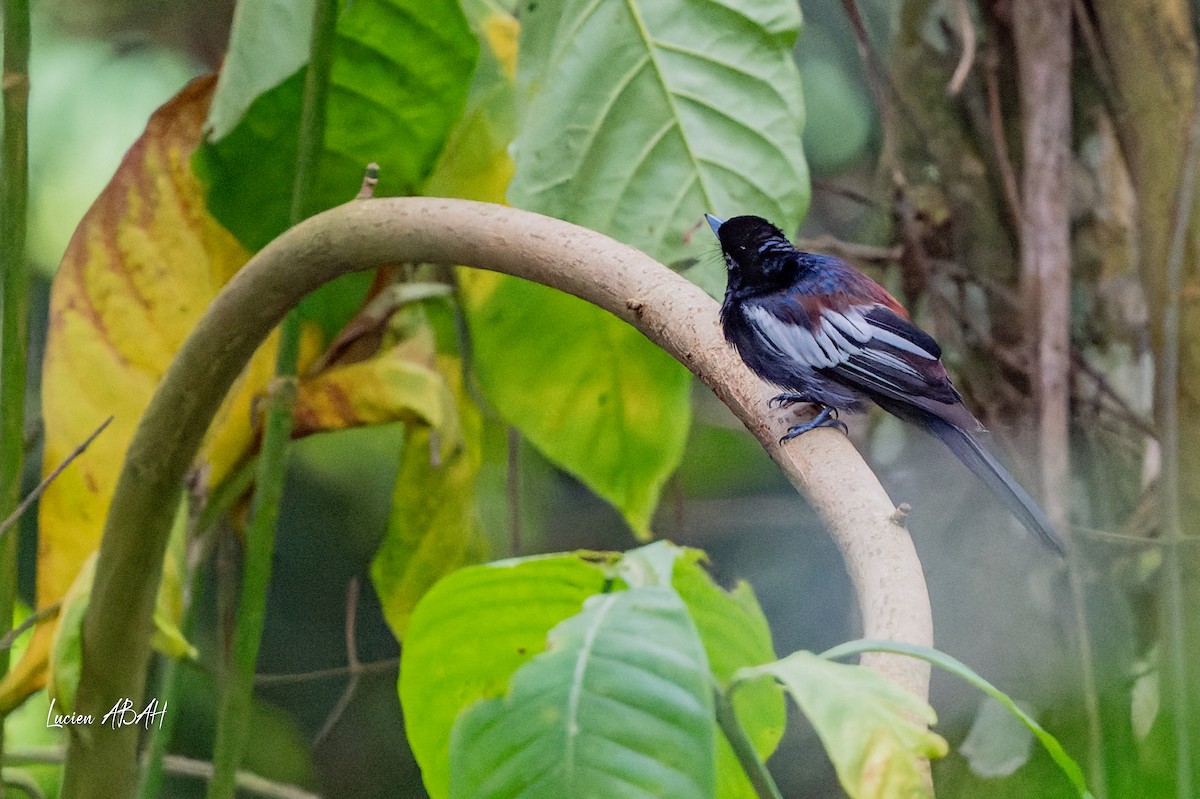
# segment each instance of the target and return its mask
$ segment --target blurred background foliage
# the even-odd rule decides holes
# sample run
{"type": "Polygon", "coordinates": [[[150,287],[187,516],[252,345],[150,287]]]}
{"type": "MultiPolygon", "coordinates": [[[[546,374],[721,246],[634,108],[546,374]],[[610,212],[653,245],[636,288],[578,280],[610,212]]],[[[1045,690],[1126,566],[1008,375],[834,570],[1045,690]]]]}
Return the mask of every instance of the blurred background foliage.
{"type": "MultiPolygon", "coordinates": [[[[965,393],[995,433],[994,446],[1027,468],[1033,427],[1026,423],[1029,383],[1003,354],[1021,322],[1002,299],[1015,274],[1015,252],[994,178],[976,160],[988,87],[978,80],[961,103],[924,104],[922,81],[944,84],[957,60],[952,3],[863,0],[857,5],[880,58],[894,66],[893,83],[932,138],[898,133],[889,143],[913,166],[901,198],[879,167],[885,132],[852,28],[839,0],[805,0],[805,24],[795,52],[804,82],[804,147],[813,178],[812,202],[801,237],[851,256],[904,300],[947,347],[947,360],[965,393]],[[914,218],[928,263],[918,268],[896,250],[914,218]],[[938,189],[959,176],[958,195],[938,189]]],[[[1086,78],[1078,91],[1074,208],[1076,267],[1073,332],[1081,363],[1074,378],[1072,507],[1079,525],[1101,734],[1098,797],[1169,796],[1173,778],[1168,707],[1158,696],[1158,552],[1110,534],[1152,531],[1153,515],[1135,513],[1154,468],[1145,437],[1153,381],[1146,305],[1128,262],[1113,254],[1130,231],[1112,130],[1086,78]]],[[[929,581],[939,648],[966,662],[1024,704],[1083,761],[1090,743],[1070,595],[1060,566],[1029,540],[935,442],[911,435],[893,420],[874,416],[852,421],[851,433],[892,495],[912,502],[916,544],[929,581]]],[[[30,257],[37,263],[31,366],[39,364],[49,280],[80,218],[154,110],[194,75],[218,68],[228,36],[233,0],[48,0],[36,4],[32,67],[30,257]]],[[[693,420],[680,468],[668,481],[653,526],[657,535],[706,550],[721,582],[751,581],[771,624],[777,651],[820,650],[857,635],[853,596],[837,553],[818,522],[753,440],[705,388],[693,385],[693,420]]],[[[299,673],[343,666],[347,583],[365,577],[387,526],[403,425],[313,435],[295,444],[289,469],[260,672],[299,673]]],[[[358,658],[383,666],[364,678],[333,728],[325,725],[344,688],[344,678],[262,685],[251,768],[312,786],[328,797],[423,796],[419,775],[405,744],[392,661],[399,650],[373,591],[364,588],[356,619],[358,658]]],[[[630,548],[635,539],[616,511],[559,470],[491,415],[485,427],[479,502],[493,554],[630,548]]],[[[931,699],[953,751],[933,768],[941,796],[1069,796],[1069,788],[1044,755],[996,721],[978,693],[935,673],[931,699]]],[[[770,764],[786,796],[838,796],[836,778],[813,734],[800,718],[790,718],[787,736],[770,764]]],[[[1016,118],[1013,66],[1003,4],[971,5],[1007,121],[1016,118]]],[[[215,703],[207,676],[192,673],[176,733],[176,751],[208,758],[215,703]]],[[[36,531],[30,515],[22,527],[23,595],[31,595],[36,531]]],[[[196,637],[203,651],[215,648],[216,598],[204,596],[196,637]]],[[[37,731],[44,705],[29,704],[11,721],[14,747],[33,742],[17,725],[37,731]]],[[[171,779],[170,796],[202,795],[197,782],[171,779]]],[[[27,459],[29,488],[36,482],[37,453],[27,459]]],[[[35,375],[28,417],[38,419],[35,375]]]]}

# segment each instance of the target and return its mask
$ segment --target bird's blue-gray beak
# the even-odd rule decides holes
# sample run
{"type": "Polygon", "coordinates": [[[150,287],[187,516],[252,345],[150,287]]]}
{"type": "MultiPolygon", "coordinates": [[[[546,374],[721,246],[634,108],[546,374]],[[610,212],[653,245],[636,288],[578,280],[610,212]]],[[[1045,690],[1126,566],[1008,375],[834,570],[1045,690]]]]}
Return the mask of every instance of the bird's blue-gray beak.
{"type": "Polygon", "coordinates": [[[720,234],[718,232],[720,227],[725,221],[712,215],[706,213],[705,217],[715,236],[720,234]]]}

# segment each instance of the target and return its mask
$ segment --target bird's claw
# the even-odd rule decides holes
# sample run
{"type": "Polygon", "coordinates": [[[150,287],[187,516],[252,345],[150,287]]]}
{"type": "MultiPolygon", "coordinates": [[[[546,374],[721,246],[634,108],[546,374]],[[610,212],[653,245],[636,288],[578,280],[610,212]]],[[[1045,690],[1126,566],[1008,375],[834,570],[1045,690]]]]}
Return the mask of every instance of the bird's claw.
{"type": "Polygon", "coordinates": [[[768,408],[782,408],[789,407],[794,404],[810,401],[804,395],[784,392],[775,396],[768,401],[768,408]]]}
{"type": "Polygon", "coordinates": [[[785,435],[781,438],[779,443],[782,444],[811,430],[823,427],[829,427],[840,429],[843,434],[848,434],[848,427],[837,418],[837,410],[825,406],[815,418],[808,422],[790,427],[785,435]]]}

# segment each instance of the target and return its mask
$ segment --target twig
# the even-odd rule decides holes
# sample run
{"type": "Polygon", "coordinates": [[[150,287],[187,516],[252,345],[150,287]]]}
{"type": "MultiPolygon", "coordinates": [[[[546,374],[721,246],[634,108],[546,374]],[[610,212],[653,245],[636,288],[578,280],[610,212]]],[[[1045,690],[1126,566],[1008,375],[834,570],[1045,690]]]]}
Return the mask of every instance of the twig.
{"type": "Polygon", "coordinates": [[[957,96],[961,91],[974,62],[977,43],[977,35],[965,0],[955,0],[956,17],[962,38],[962,51],[959,61],[947,87],[948,93],[952,96],[957,96]]]}
{"type": "Polygon", "coordinates": [[[895,154],[892,139],[893,125],[889,123],[898,113],[916,134],[915,140],[935,160],[927,145],[934,138],[907,105],[882,59],[871,43],[869,34],[855,0],[841,0],[842,6],[850,24],[863,65],[869,88],[884,121],[883,129],[884,139],[881,162],[892,165],[893,171],[901,168],[895,154]]]}
{"type": "Polygon", "coordinates": [[[0,650],[7,651],[11,649],[17,639],[27,631],[50,618],[56,616],[61,608],[61,601],[47,606],[30,615],[0,639],[0,650]]]}
{"type": "MultiPolygon", "coordinates": [[[[273,781],[248,771],[240,770],[236,774],[236,785],[238,789],[270,799],[321,799],[320,795],[295,785],[273,781]]],[[[5,754],[4,762],[15,765],[36,764],[62,764],[67,758],[67,748],[62,746],[52,746],[12,750],[5,754]]],[[[174,775],[212,780],[214,769],[212,763],[179,755],[167,755],[164,759],[164,770],[174,775]]]]}
{"type": "Polygon", "coordinates": [[[1130,426],[1147,437],[1153,439],[1157,439],[1159,434],[1151,422],[1146,420],[1128,404],[1127,400],[1110,384],[1105,375],[1088,361],[1078,347],[1073,346],[1071,353],[1074,367],[1093,381],[1100,394],[1107,397],[1115,404],[1120,412],[1117,416],[1130,426]]]}
{"type": "Polygon", "coordinates": [[[384,660],[360,663],[356,666],[342,666],[304,672],[277,674],[260,674],[255,676],[255,685],[269,685],[296,684],[324,679],[328,679],[349,676],[355,673],[364,674],[397,670],[400,662],[399,658],[389,658],[384,660]]]}
{"type": "Polygon", "coordinates": [[[814,252],[822,252],[844,258],[870,262],[893,262],[899,260],[903,254],[903,247],[897,245],[885,247],[844,241],[830,235],[824,235],[813,238],[799,239],[794,243],[799,249],[814,252]]]}
{"type": "MultiPolygon", "coordinates": [[[[1072,364],[1083,374],[1094,381],[1098,390],[1110,398],[1117,407],[1115,411],[1110,411],[1115,417],[1144,435],[1154,439],[1158,439],[1159,431],[1130,406],[1127,401],[1084,356],[1078,343],[1073,341],[1071,345],[1072,364]]],[[[996,343],[987,331],[976,325],[975,321],[964,314],[943,294],[942,299],[957,323],[982,343],[992,357],[1018,373],[1028,376],[1031,366],[1027,359],[1016,356],[996,343]]],[[[967,272],[952,262],[933,258],[938,274],[954,280],[978,286],[1004,304],[1013,314],[1021,310],[1017,294],[1009,287],[984,277],[967,272]]]]}
{"type": "Polygon", "coordinates": [[[815,179],[812,183],[813,192],[823,192],[843,197],[860,205],[875,209],[879,209],[881,205],[879,201],[865,193],[829,180],[815,179]]]}
{"type": "Polygon", "coordinates": [[[375,190],[379,179],[380,167],[376,162],[370,162],[364,170],[364,175],[361,187],[355,199],[358,200],[370,199],[374,197],[375,190]]]}
{"type": "Polygon", "coordinates": [[[1008,148],[1003,122],[997,73],[994,54],[984,59],[984,72],[992,145],[996,155],[997,165],[1003,189],[1002,193],[1014,232],[1019,241],[1021,236],[1022,226],[1022,216],[1020,194],[1015,171],[1008,148]]]}
{"type": "MultiPolygon", "coordinates": [[[[273,781],[248,771],[238,770],[235,776],[235,784],[239,790],[265,797],[269,799],[321,799],[320,795],[295,785],[273,781]]],[[[170,773],[182,776],[189,776],[206,780],[212,780],[214,773],[214,767],[212,763],[178,755],[169,755],[164,758],[164,769],[170,773]]]]}
{"type": "MultiPolygon", "coordinates": [[[[1135,547],[1160,548],[1166,546],[1161,539],[1123,532],[1119,532],[1079,526],[1072,526],[1072,535],[1090,538],[1112,544],[1117,544],[1135,547]]],[[[1200,544],[1200,539],[1193,539],[1186,542],[1200,544]]]]}
{"type": "Polygon", "coordinates": [[[84,452],[105,428],[113,421],[114,417],[110,415],[48,475],[32,490],[16,508],[0,525],[0,537],[4,536],[17,522],[23,514],[40,496],[53,480],[57,478],[66,467],[84,452]]]}
{"type": "Polygon", "coordinates": [[[371,335],[379,337],[392,315],[406,305],[420,302],[437,297],[447,297],[453,295],[453,286],[438,282],[406,282],[389,284],[366,303],[332,340],[322,355],[308,367],[307,374],[318,374],[331,365],[350,362],[350,349],[365,337],[371,335]]]}
{"type": "Polygon", "coordinates": [[[345,622],[344,627],[349,675],[349,679],[341,695],[320,729],[315,736],[312,744],[314,748],[319,747],[341,718],[357,690],[362,670],[357,656],[356,633],[356,617],[360,586],[357,577],[352,577],[347,587],[345,622]]]}

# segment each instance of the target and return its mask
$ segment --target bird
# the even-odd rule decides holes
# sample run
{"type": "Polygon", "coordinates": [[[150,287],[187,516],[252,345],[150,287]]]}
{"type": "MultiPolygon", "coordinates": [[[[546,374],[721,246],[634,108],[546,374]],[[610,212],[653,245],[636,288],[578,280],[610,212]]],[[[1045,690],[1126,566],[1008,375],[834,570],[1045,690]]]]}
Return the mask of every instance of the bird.
{"type": "Polygon", "coordinates": [[[724,336],[752,372],[783,391],[771,400],[771,405],[816,404],[821,410],[811,421],[789,427],[780,444],[819,427],[847,428],[837,414],[863,412],[871,403],[940,439],[960,461],[982,481],[1021,523],[1061,557],[1065,552],[1064,541],[1038,505],[976,437],[987,430],[966,407],[941,361],[941,348],[931,336],[914,324],[901,304],[883,287],[839,258],[797,250],[780,229],[761,217],[745,215],[722,220],[708,213],[705,217],[719,242],[727,269],[727,289],[719,314],[724,336]]]}

